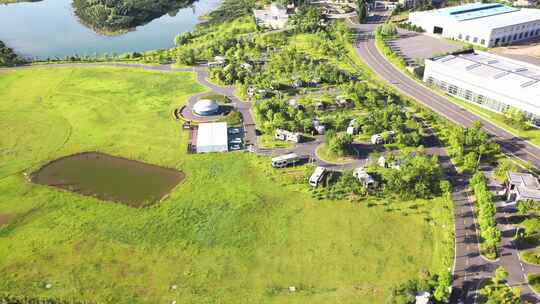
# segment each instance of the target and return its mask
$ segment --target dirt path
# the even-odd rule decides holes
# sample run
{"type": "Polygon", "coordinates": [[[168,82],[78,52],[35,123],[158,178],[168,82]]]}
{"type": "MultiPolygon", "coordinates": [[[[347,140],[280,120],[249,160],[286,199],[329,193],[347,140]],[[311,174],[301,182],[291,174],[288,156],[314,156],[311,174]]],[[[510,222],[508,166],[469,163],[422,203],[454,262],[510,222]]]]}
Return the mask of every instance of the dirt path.
{"type": "Polygon", "coordinates": [[[3,224],[7,224],[16,216],[13,214],[6,214],[0,213],[0,226],[5,225],[3,224]]]}

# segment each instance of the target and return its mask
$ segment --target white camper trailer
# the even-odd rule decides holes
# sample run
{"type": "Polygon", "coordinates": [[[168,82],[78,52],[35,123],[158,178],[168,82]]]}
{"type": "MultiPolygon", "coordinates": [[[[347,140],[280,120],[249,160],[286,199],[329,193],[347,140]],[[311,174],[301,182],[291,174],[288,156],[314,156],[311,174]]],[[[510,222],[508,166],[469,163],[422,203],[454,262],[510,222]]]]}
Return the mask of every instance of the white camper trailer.
{"type": "Polygon", "coordinates": [[[293,153],[289,153],[291,154],[288,154],[272,158],[272,166],[276,168],[283,168],[292,164],[294,164],[300,160],[300,158],[297,154],[293,153]]]}
{"type": "Polygon", "coordinates": [[[309,184],[313,187],[317,187],[321,184],[325,177],[327,173],[327,172],[326,168],[322,167],[317,167],[309,179],[309,184]]]}

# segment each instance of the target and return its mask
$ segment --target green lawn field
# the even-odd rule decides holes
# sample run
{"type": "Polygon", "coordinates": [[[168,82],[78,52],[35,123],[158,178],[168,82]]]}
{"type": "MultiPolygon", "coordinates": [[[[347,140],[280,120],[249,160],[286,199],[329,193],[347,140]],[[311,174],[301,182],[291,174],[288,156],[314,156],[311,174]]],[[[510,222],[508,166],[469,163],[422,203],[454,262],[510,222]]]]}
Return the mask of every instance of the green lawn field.
{"type": "Polygon", "coordinates": [[[0,213],[11,220],[0,227],[0,291],[16,295],[52,297],[102,303],[222,303],[382,303],[390,286],[407,279],[425,268],[435,271],[451,265],[452,244],[442,240],[453,240],[452,207],[441,198],[408,202],[383,201],[361,202],[314,200],[303,181],[309,168],[295,168],[278,171],[269,167],[269,159],[246,153],[230,153],[203,155],[187,155],[186,150],[187,135],[172,118],[170,111],[186,102],[188,95],[204,92],[205,88],[196,83],[194,74],[153,72],[134,69],[87,67],[76,68],[41,67],[14,71],[0,70],[0,213]],[[84,151],[97,151],[179,169],[186,173],[186,179],[162,202],[148,209],[137,209],[26,182],[25,175],[56,158],[84,151]],[[288,292],[288,286],[295,286],[297,292],[288,292]]]}

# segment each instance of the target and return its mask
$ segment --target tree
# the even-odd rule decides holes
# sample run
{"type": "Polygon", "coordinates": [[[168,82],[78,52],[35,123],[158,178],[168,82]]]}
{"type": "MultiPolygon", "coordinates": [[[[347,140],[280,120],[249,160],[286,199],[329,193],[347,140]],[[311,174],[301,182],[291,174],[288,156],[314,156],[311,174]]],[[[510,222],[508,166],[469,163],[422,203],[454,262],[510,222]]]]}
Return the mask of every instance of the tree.
{"type": "Polygon", "coordinates": [[[357,13],[359,22],[362,23],[365,19],[367,16],[368,11],[366,1],[364,0],[357,0],[357,13]]]}
{"type": "Polygon", "coordinates": [[[313,6],[304,6],[291,18],[290,23],[294,29],[297,33],[310,32],[315,32],[321,28],[321,20],[323,19],[323,15],[322,11],[319,7],[313,6]]]}
{"type": "Polygon", "coordinates": [[[504,267],[500,266],[495,270],[495,274],[493,278],[492,279],[493,283],[498,284],[499,284],[503,283],[506,279],[508,275],[508,273],[507,271],[504,267]]]}
{"type": "Polygon", "coordinates": [[[351,135],[343,133],[336,133],[331,131],[326,134],[326,143],[329,150],[334,153],[340,156],[345,155],[349,153],[350,146],[353,140],[351,135]]]}
{"type": "Polygon", "coordinates": [[[535,209],[535,203],[533,200],[529,199],[521,201],[517,204],[518,213],[521,215],[525,215],[528,214],[531,210],[535,209]]]}

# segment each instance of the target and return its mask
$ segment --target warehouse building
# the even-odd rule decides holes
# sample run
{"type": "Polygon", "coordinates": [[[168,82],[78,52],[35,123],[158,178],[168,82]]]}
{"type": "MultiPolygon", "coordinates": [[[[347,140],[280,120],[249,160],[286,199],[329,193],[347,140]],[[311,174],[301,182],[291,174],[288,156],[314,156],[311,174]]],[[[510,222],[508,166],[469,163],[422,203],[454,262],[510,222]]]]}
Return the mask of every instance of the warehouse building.
{"type": "Polygon", "coordinates": [[[504,112],[511,109],[523,111],[526,117],[535,125],[540,125],[540,67],[535,65],[480,51],[469,51],[425,60],[425,70],[423,80],[430,85],[437,87],[452,95],[464,100],[497,112],[504,112]]]}
{"type": "Polygon", "coordinates": [[[228,134],[227,123],[223,122],[219,122],[217,123],[203,123],[199,124],[197,131],[196,148],[197,153],[222,152],[228,152],[228,134]]]}
{"type": "Polygon", "coordinates": [[[532,38],[540,36],[540,10],[536,9],[516,8],[497,3],[481,3],[479,2],[460,6],[428,11],[414,12],[410,14],[408,22],[424,29],[427,33],[439,35],[446,38],[454,39],[477,45],[487,47],[491,47],[510,44],[532,38]]]}

